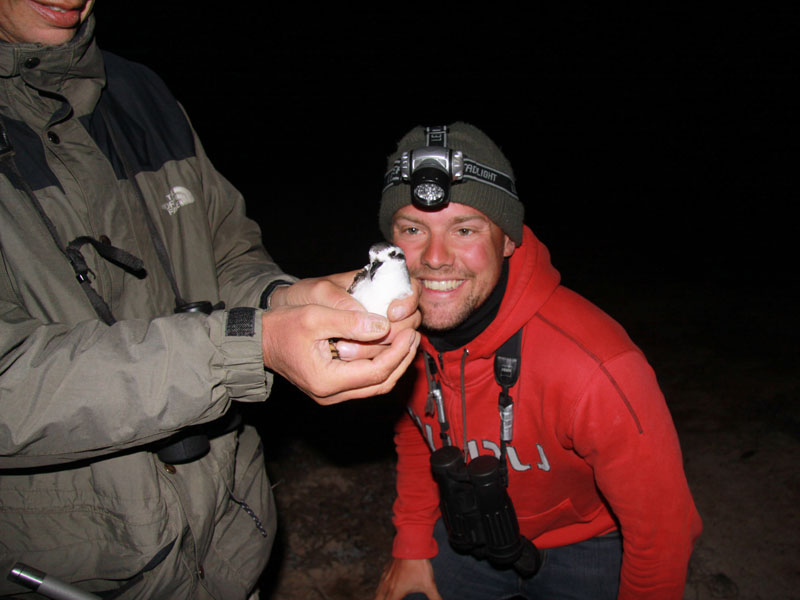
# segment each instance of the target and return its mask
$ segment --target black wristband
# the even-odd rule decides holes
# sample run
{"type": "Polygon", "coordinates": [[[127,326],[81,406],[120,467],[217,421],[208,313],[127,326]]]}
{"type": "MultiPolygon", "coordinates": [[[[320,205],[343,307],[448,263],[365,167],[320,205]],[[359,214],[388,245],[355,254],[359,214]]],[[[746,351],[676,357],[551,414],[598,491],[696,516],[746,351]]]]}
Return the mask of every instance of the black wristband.
{"type": "Polygon", "coordinates": [[[289,286],[293,283],[285,280],[277,279],[269,284],[262,293],[260,299],[259,308],[264,309],[269,309],[269,300],[271,295],[277,287],[282,286],[289,286]]]}

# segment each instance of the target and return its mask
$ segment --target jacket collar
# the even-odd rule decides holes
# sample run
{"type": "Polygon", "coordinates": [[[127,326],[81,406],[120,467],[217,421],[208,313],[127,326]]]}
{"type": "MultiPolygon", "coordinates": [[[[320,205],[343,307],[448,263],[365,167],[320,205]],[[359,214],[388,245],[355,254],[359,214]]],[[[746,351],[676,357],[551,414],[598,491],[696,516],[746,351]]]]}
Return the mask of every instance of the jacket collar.
{"type": "Polygon", "coordinates": [[[95,20],[91,14],[70,42],[55,46],[49,46],[33,43],[21,43],[17,44],[0,42],[0,78],[7,78],[12,85],[15,79],[31,89],[61,96],[68,100],[80,115],[92,110],[99,94],[99,90],[105,85],[104,66],[101,53],[94,40],[95,20]],[[91,80],[92,85],[85,85],[81,82],[91,80]]]}

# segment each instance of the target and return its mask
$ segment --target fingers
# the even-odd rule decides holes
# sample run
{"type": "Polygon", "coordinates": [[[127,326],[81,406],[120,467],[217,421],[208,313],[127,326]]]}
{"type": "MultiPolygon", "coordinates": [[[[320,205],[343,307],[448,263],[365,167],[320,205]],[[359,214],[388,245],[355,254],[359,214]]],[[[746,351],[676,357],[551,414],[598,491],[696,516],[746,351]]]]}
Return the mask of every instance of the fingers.
{"type": "Polygon", "coordinates": [[[422,321],[422,317],[418,305],[420,289],[419,281],[412,280],[412,293],[411,295],[396,299],[389,305],[387,312],[388,317],[391,323],[391,331],[385,340],[389,342],[400,332],[406,329],[418,329],[422,321]]]}
{"type": "Polygon", "coordinates": [[[364,309],[362,305],[346,291],[353,279],[355,272],[350,273],[345,273],[320,279],[314,282],[313,288],[309,291],[308,304],[319,304],[341,310],[359,311],[363,313],[364,309]]]}
{"type": "MultiPolygon", "coordinates": [[[[371,342],[383,339],[390,331],[390,323],[386,318],[376,314],[364,312],[362,308],[360,312],[349,310],[339,310],[320,305],[308,305],[300,307],[283,307],[280,311],[292,311],[292,316],[295,322],[294,327],[317,339],[340,338],[363,342],[371,342]]],[[[276,316],[281,312],[273,311],[276,316]]]]}
{"type": "Polygon", "coordinates": [[[335,345],[339,359],[346,361],[362,359],[370,359],[374,358],[384,350],[383,344],[367,343],[363,343],[345,340],[336,340],[335,345]]]}
{"type": "Polygon", "coordinates": [[[417,280],[411,279],[412,289],[412,294],[396,299],[391,302],[387,311],[387,315],[390,321],[394,322],[399,321],[412,316],[417,312],[421,287],[417,280]]]}
{"type": "Polygon", "coordinates": [[[332,404],[352,399],[384,394],[391,390],[414,358],[421,338],[416,331],[408,329],[398,333],[390,343],[380,345],[378,352],[371,352],[369,358],[358,358],[350,361],[334,360],[331,354],[329,338],[345,338],[362,342],[383,339],[388,331],[389,323],[385,318],[364,312],[339,311],[320,306],[277,308],[262,314],[262,347],[265,366],[282,375],[320,404],[332,404]]]}
{"type": "MultiPolygon", "coordinates": [[[[341,339],[336,339],[336,345],[339,355],[342,360],[353,360],[361,358],[373,358],[383,349],[375,343],[361,343],[355,340],[341,339]]],[[[399,321],[391,322],[391,326],[389,334],[379,340],[380,344],[390,344],[401,331],[408,330],[415,330],[419,328],[422,320],[420,310],[416,310],[407,317],[399,321]]]]}
{"type": "Polygon", "coordinates": [[[319,278],[303,279],[287,287],[277,288],[271,298],[271,309],[262,316],[264,365],[282,375],[320,404],[331,404],[353,399],[385,394],[391,389],[413,360],[421,338],[416,330],[422,320],[417,306],[420,289],[418,281],[412,282],[412,294],[394,301],[390,306],[391,320],[368,312],[346,291],[357,271],[352,271],[319,278]]]}
{"type": "Polygon", "coordinates": [[[393,559],[382,574],[375,596],[375,600],[400,600],[410,594],[416,592],[424,593],[429,600],[442,600],[435,584],[432,567],[428,559],[393,559]]]}
{"type": "MultiPolygon", "coordinates": [[[[272,294],[271,307],[290,306],[299,306],[309,304],[318,304],[342,310],[364,311],[362,305],[354,299],[346,291],[353,281],[357,270],[329,275],[323,277],[302,279],[290,286],[276,289],[272,294]]],[[[414,314],[417,310],[420,291],[420,285],[418,281],[412,280],[412,294],[395,300],[390,304],[388,314],[391,321],[400,321],[414,314]]]]}
{"type": "MultiPolygon", "coordinates": [[[[324,405],[330,405],[348,400],[386,394],[392,389],[414,359],[421,337],[416,331],[408,330],[399,335],[389,346],[381,346],[382,350],[373,358],[348,361],[332,360],[328,357],[326,370],[331,376],[327,378],[319,377],[305,392],[317,402],[324,405]]],[[[326,341],[326,350],[329,354],[326,341]]]]}
{"type": "Polygon", "coordinates": [[[402,320],[391,322],[391,331],[388,340],[391,341],[393,335],[397,334],[397,333],[406,329],[418,329],[422,321],[422,317],[419,310],[416,310],[402,320]]]}
{"type": "Polygon", "coordinates": [[[301,306],[311,304],[317,304],[342,310],[364,311],[363,307],[345,291],[354,278],[356,271],[352,271],[316,278],[308,278],[300,280],[290,286],[276,289],[271,298],[271,304],[273,308],[284,306],[301,306]]]}
{"type": "Polygon", "coordinates": [[[376,341],[385,337],[390,331],[390,322],[385,318],[372,313],[348,311],[336,311],[318,306],[319,310],[319,317],[320,321],[317,331],[319,335],[325,335],[329,338],[338,338],[366,342],[376,341]]]}

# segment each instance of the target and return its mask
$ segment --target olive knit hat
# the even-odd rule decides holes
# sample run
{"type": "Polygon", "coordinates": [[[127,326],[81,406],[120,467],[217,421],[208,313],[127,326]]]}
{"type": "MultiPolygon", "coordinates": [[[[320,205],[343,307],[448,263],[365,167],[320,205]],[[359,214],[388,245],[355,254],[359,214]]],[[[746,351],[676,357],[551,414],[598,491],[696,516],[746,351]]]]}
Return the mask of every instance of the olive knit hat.
{"type": "MultiPolygon", "coordinates": [[[[516,196],[501,188],[479,180],[468,178],[451,186],[450,201],[470,206],[482,212],[518,245],[522,242],[524,207],[516,196]]],[[[482,131],[467,123],[457,122],[447,127],[447,148],[462,151],[465,158],[505,174],[510,178],[513,190],[513,172],[510,164],[497,145],[482,131]]],[[[399,184],[395,178],[394,184],[388,182],[382,194],[379,212],[379,226],[387,240],[392,240],[392,217],[397,210],[411,203],[410,185],[399,184]]],[[[425,127],[418,126],[411,130],[399,141],[396,152],[389,157],[387,168],[387,181],[403,152],[425,147],[426,143],[425,127]]]]}

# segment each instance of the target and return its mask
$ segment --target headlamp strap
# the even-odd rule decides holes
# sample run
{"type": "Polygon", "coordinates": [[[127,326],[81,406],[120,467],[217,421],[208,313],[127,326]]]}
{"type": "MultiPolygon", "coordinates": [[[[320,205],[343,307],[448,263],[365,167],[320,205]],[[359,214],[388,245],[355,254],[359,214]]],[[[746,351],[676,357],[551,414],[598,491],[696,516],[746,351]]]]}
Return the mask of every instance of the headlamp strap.
{"type": "MultiPolygon", "coordinates": [[[[505,192],[514,198],[519,199],[514,181],[509,175],[473,160],[465,156],[463,160],[464,166],[464,171],[462,180],[468,179],[497,188],[505,192]]],[[[384,176],[384,184],[382,189],[382,193],[391,187],[406,183],[402,176],[402,160],[398,158],[384,176]]]]}
{"type": "Polygon", "coordinates": [[[426,145],[428,146],[447,147],[447,136],[448,130],[447,126],[430,126],[426,128],[426,145]]]}
{"type": "MultiPolygon", "coordinates": [[[[519,199],[514,180],[510,175],[464,156],[463,161],[463,175],[452,182],[456,184],[466,179],[471,180],[491,186],[506,192],[515,199],[519,199]]],[[[425,128],[426,140],[426,146],[441,147],[446,148],[448,141],[448,126],[430,126],[425,128]]],[[[395,160],[391,167],[384,177],[383,194],[388,188],[407,182],[403,177],[402,156],[395,160]]]]}
{"type": "Polygon", "coordinates": [[[463,160],[464,166],[463,179],[470,179],[499,189],[507,193],[515,199],[519,199],[516,189],[514,179],[510,176],[500,171],[471,159],[465,156],[463,160]]]}

